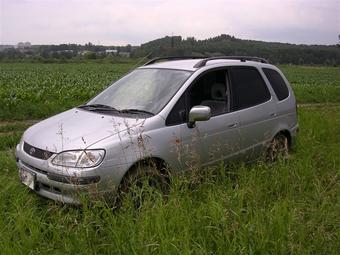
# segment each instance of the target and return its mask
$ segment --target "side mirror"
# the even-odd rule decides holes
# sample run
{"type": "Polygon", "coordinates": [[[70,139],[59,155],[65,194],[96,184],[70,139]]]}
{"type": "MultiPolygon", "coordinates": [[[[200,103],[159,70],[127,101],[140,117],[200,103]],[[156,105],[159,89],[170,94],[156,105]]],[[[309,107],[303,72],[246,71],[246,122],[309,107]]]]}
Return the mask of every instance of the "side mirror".
{"type": "Polygon", "coordinates": [[[189,128],[193,128],[195,126],[195,122],[198,121],[206,121],[210,119],[211,115],[211,109],[209,108],[211,107],[198,105],[199,106],[196,106],[192,107],[189,113],[189,119],[188,124],[187,124],[189,128]]]}

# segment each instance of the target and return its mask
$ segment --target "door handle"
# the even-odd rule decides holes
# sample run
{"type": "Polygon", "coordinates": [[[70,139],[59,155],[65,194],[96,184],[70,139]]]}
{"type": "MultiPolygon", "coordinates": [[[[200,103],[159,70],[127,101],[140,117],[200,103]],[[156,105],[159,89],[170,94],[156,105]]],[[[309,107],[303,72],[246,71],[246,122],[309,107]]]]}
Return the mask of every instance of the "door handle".
{"type": "Polygon", "coordinates": [[[271,113],[270,114],[271,117],[276,117],[277,115],[277,113],[275,112],[273,112],[271,113]]]}
{"type": "Polygon", "coordinates": [[[233,128],[238,126],[240,124],[237,122],[231,124],[230,125],[229,123],[228,128],[233,128]]]}

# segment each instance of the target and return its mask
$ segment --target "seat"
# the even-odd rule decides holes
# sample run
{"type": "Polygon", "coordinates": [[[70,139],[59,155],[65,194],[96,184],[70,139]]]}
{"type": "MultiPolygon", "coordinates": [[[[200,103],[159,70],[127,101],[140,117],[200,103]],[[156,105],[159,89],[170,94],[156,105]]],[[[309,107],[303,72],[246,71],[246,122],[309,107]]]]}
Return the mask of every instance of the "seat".
{"type": "Polygon", "coordinates": [[[216,83],[212,85],[211,90],[211,99],[201,101],[201,105],[210,107],[211,109],[212,116],[218,115],[226,112],[227,110],[226,91],[226,89],[225,84],[221,83],[216,83]]]}

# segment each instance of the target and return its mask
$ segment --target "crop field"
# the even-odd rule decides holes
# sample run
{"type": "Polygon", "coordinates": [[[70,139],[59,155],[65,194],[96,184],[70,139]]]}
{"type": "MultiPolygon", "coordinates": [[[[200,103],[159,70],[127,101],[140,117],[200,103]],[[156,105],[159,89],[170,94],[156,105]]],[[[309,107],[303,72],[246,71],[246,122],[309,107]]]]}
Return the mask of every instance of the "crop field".
{"type": "MultiPolygon", "coordinates": [[[[81,63],[59,64],[17,63],[0,63],[0,103],[1,107],[0,116],[0,120],[19,120],[43,118],[84,103],[104,88],[110,84],[110,82],[117,79],[130,70],[135,67],[134,63],[115,64],[105,63],[81,63]]],[[[340,68],[324,67],[282,66],[283,71],[292,85],[296,94],[299,103],[329,103],[340,102],[340,68]]]]}
{"type": "Polygon", "coordinates": [[[300,133],[295,147],[289,159],[273,165],[264,162],[230,167],[221,166],[173,177],[167,198],[157,193],[150,196],[138,211],[127,201],[122,208],[115,209],[101,200],[80,208],[59,204],[38,196],[20,184],[14,157],[14,149],[25,129],[41,119],[75,106],[82,104],[133,67],[134,63],[116,64],[90,62],[86,63],[44,64],[32,63],[0,63],[0,254],[339,254],[340,244],[340,69],[335,67],[280,66],[292,85],[298,100],[302,105],[299,109],[300,133]]]}
{"type": "Polygon", "coordinates": [[[298,103],[336,103],[340,102],[340,67],[317,67],[295,66],[281,66],[280,68],[284,73],[291,84],[294,90],[298,103]]]}

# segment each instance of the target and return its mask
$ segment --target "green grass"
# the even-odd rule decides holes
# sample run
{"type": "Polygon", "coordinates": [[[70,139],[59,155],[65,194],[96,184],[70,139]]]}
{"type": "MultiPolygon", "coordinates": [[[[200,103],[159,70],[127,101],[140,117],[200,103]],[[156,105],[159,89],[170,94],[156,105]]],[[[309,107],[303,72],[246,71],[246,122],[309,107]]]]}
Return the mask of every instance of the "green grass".
{"type": "Polygon", "coordinates": [[[22,135],[24,130],[25,130],[32,125],[36,121],[32,121],[28,120],[29,121],[15,122],[0,122],[0,151],[5,150],[9,148],[14,148],[18,143],[22,135]]]}
{"type": "MultiPolygon", "coordinates": [[[[340,249],[340,121],[339,106],[322,105],[317,107],[299,108],[300,131],[295,150],[288,161],[272,165],[259,162],[252,165],[206,169],[197,179],[197,173],[173,177],[170,193],[167,200],[158,194],[151,201],[147,200],[138,211],[129,202],[116,211],[101,201],[79,208],[59,204],[38,196],[20,183],[14,157],[14,149],[25,129],[33,123],[31,119],[42,118],[84,102],[131,68],[133,64],[87,63],[47,64],[23,63],[0,63],[0,143],[0,254],[193,254],[337,254],[340,249]],[[25,121],[11,121],[20,119],[25,121]]],[[[304,103],[339,103],[339,68],[281,66],[295,90],[298,101],[304,103]]]]}
{"type": "Polygon", "coordinates": [[[295,151],[288,162],[281,162],[275,165],[269,165],[260,162],[249,166],[240,166],[225,170],[222,166],[214,171],[207,169],[201,177],[201,181],[193,185],[191,175],[174,177],[168,199],[157,196],[153,202],[147,201],[139,211],[127,203],[121,209],[113,211],[110,207],[100,202],[94,203],[91,207],[77,208],[58,204],[38,196],[19,183],[12,149],[0,152],[1,173],[0,178],[0,249],[3,254],[45,254],[49,253],[64,254],[193,254],[337,254],[340,248],[340,196],[339,182],[340,150],[340,116],[336,107],[325,108],[308,108],[299,110],[300,132],[295,151]]]}

